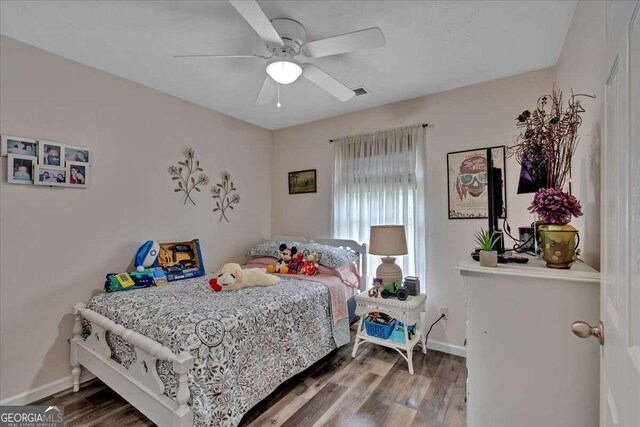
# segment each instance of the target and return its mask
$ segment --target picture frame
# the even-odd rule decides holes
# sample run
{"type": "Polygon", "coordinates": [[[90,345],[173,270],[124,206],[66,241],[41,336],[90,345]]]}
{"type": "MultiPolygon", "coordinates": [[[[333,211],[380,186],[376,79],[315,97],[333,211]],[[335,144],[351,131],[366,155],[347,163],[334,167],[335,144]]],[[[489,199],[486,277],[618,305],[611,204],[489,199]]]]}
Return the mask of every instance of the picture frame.
{"type": "Polygon", "coordinates": [[[44,165],[40,164],[34,166],[33,173],[33,181],[35,185],[63,187],[67,185],[66,181],[67,173],[66,167],[62,166],[44,165]]]}
{"type": "Polygon", "coordinates": [[[38,160],[40,165],[56,166],[65,167],[65,153],[66,145],[62,143],[44,140],[38,140],[38,160]]]}
{"type": "Polygon", "coordinates": [[[66,179],[65,186],[72,188],[87,188],[90,178],[90,165],[84,162],[80,162],[66,161],[66,179]]]}
{"type": "Polygon", "coordinates": [[[2,135],[0,151],[1,156],[8,156],[9,154],[13,154],[27,156],[37,156],[38,154],[37,148],[38,142],[34,139],[16,136],[2,135]]]}
{"type": "Polygon", "coordinates": [[[92,164],[92,149],[86,147],[67,145],[65,145],[65,164],[68,162],[92,164]]]}
{"type": "Polygon", "coordinates": [[[448,219],[477,219],[488,218],[488,189],[486,152],[488,148],[492,150],[493,162],[494,166],[501,169],[502,179],[503,212],[498,217],[505,218],[507,213],[506,182],[506,145],[474,149],[447,153],[448,219]]]}
{"type": "Polygon", "coordinates": [[[317,193],[317,169],[310,169],[308,170],[304,170],[289,172],[288,175],[288,184],[289,194],[298,194],[317,193]]]}
{"type": "Polygon", "coordinates": [[[7,154],[7,183],[16,184],[28,185],[33,183],[33,170],[37,163],[37,156],[30,156],[14,154],[7,154]]]}

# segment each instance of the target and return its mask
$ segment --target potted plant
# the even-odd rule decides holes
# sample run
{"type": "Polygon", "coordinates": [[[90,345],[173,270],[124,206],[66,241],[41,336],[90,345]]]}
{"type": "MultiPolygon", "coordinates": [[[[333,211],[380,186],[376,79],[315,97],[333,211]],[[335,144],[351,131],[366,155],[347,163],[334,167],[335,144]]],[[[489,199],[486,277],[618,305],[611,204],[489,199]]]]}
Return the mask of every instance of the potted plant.
{"type": "Polygon", "coordinates": [[[558,187],[542,189],[537,192],[531,205],[528,210],[533,213],[537,214],[540,219],[538,228],[541,236],[541,256],[547,262],[547,267],[554,268],[569,269],[577,260],[576,251],[579,242],[578,231],[572,226],[568,224],[572,217],[578,217],[582,215],[580,202],[572,195],[563,191],[558,187]]]}
{"type": "Polygon", "coordinates": [[[495,232],[491,234],[481,228],[480,230],[475,233],[475,241],[480,246],[479,259],[480,265],[486,267],[497,267],[497,251],[493,250],[493,249],[500,238],[499,234],[495,232]]]}

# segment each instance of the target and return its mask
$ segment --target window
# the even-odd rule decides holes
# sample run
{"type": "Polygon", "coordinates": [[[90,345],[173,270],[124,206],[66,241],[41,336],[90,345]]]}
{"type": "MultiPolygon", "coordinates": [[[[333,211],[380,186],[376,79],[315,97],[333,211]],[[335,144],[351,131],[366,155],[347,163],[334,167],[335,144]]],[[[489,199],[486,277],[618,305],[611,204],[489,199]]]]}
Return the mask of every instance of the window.
{"type": "MultiPolygon", "coordinates": [[[[417,275],[424,281],[425,248],[424,167],[425,163],[424,132],[422,125],[418,125],[334,140],[335,164],[333,190],[333,210],[332,225],[334,238],[352,239],[356,241],[368,243],[370,225],[404,224],[407,236],[408,255],[400,257],[397,262],[402,267],[404,275],[417,275]]],[[[379,263],[379,257],[370,256],[368,277],[372,278],[379,263]]]]}

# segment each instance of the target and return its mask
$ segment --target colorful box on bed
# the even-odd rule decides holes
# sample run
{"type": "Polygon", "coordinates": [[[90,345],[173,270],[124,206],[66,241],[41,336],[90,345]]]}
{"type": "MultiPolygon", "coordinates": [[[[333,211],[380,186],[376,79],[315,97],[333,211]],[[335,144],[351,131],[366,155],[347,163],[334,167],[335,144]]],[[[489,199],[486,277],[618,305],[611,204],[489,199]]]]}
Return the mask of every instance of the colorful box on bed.
{"type": "Polygon", "coordinates": [[[190,241],[182,242],[160,243],[160,251],[158,259],[159,265],[164,271],[168,281],[178,280],[202,276],[205,274],[203,261],[202,260],[201,251],[198,239],[190,241]]]}
{"type": "Polygon", "coordinates": [[[141,272],[136,271],[113,274],[107,274],[104,289],[107,292],[113,292],[146,288],[153,286],[162,286],[168,283],[163,272],[160,268],[152,268],[150,269],[146,269],[141,272]]]}

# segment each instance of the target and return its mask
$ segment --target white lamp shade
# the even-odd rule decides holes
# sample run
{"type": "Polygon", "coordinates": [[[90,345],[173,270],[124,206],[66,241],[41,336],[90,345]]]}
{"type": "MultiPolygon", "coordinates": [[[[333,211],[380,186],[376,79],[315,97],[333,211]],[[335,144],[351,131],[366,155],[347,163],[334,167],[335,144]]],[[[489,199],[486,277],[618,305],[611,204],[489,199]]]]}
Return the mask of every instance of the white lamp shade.
{"type": "Polygon", "coordinates": [[[406,255],[408,252],[405,231],[405,227],[402,225],[379,225],[377,226],[371,226],[370,230],[369,249],[369,253],[373,255],[389,256],[400,255],[406,255]]]}
{"type": "Polygon", "coordinates": [[[283,84],[289,84],[295,81],[302,74],[302,69],[298,62],[292,59],[285,59],[277,58],[277,59],[268,63],[266,70],[269,76],[278,83],[283,84]]]}

